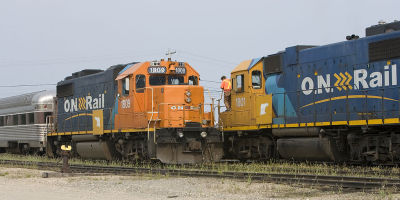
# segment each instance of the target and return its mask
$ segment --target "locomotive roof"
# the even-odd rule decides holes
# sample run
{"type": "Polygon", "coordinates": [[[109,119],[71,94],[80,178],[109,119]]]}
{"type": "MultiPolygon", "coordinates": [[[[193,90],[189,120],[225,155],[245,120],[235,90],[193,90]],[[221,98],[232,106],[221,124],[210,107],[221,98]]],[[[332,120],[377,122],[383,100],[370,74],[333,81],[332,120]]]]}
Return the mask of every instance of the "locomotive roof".
{"type": "Polygon", "coordinates": [[[34,110],[36,104],[52,104],[53,102],[53,97],[55,97],[55,91],[53,90],[42,90],[44,91],[40,91],[13,96],[0,99],[0,115],[16,113],[26,112],[34,110]]]}
{"type": "Polygon", "coordinates": [[[233,69],[232,73],[246,70],[249,70],[255,66],[255,64],[256,64],[261,61],[263,57],[259,57],[261,58],[256,58],[248,60],[242,62],[233,69]]]}
{"type": "Polygon", "coordinates": [[[148,62],[135,63],[128,65],[122,70],[120,71],[118,76],[117,76],[116,80],[119,80],[124,78],[130,75],[135,73],[139,70],[150,67],[165,67],[168,71],[172,70],[170,68],[171,66],[178,67],[179,64],[183,64],[185,66],[184,67],[188,68],[196,74],[199,75],[199,73],[192,67],[187,63],[180,62],[176,61],[166,61],[162,60],[160,61],[155,61],[151,62],[147,61],[148,62]],[[156,63],[156,65],[152,65],[155,63],[156,63]]]}

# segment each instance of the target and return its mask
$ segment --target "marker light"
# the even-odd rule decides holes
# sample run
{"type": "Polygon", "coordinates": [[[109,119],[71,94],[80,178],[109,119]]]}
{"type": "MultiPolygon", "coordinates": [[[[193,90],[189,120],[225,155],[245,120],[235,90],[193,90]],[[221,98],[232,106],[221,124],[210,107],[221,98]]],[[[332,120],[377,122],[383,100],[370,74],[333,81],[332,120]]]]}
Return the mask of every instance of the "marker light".
{"type": "Polygon", "coordinates": [[[182,138],[184,136],[183,131],[179,130],[178,129],[177,133],[180,138],[182,138]]]}
{"type": "Polygon", "coordinates": [[[207,132],[204,131],[200,133],[201,137],[205,138],[207,136],[207,132]]]}

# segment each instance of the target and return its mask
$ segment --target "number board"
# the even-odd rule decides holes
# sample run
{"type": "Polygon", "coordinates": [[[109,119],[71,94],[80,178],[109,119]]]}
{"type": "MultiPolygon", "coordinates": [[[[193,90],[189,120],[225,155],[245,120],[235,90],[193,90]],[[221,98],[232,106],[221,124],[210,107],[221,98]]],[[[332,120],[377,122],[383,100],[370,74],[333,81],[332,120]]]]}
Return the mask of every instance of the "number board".
{"type": "Polygon", "coordinates": [[[151,74],[165,74],[166,72],[166,67],[157,66],[153,66],[148,68],[148,73],[151,74]]]}
{"type": "Polygon", "coordinates": [[[186,74],[186,68],[184,67],[177,67],[175,68],[176,74],[186,74]]]}

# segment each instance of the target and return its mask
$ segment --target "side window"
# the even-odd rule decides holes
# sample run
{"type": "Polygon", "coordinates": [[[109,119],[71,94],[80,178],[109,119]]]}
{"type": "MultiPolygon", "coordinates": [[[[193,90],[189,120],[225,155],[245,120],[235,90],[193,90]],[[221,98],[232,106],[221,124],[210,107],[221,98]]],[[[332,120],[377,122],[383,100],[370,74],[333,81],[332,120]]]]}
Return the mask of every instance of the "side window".
{"type": "Polygon", "coordinates": [[[30,124],[34,124],[35,120],[34,119],[34,113],[29,113],[28,116],[28,123],[30,124]]]}
{"type": "Polygon", "coordinates": [[[18,115],[13,115],[12,125],[18,125],[18,115]]]}
{"type": "Polygon", "coordinates": [[[198,85],[198,77],[196,76],[190,76],[188,79],[188,84],[191,85],[198,85]]]}
{"type": "Polygon", "coordinates": [[[44,121],[47,122],[48,115],[49,116],[51,116],[53,114],[50,112],[45,112],[44,115],[44,121]]]}
{"type": "Polygon", "coordinates": [[[144,89],[146,86],[146,84],[145,75],[139,74],[140,75],[136,75],[136,92],[139,93],[144,93],[144,89]]]}
{"type": "Polygon", "coordinates": [[[242,73],[241,75],[237,75],[236,78],[236,92],[243,92],[244,90],[244,76],[242,73]]]}
{"type": "Polygon", "coordinates": [[[129,76],[125,78],[122,80],[122,94],[123,96],[127,96],[129,95],[130,81],[129,76]]]}
{"type": "Polygon", "coordinates": [[[19,124],[24,125],[26,124],[26,114],[20,114],[20,117],[21,123],[19,124]]]}
{"type": "Polygon", "coordinates": [[[262,78],[261,77],[261,71],[255,70],[256,71],[252,71],[252,87],[255,89],[260,89],[261,87],[262,78]]]}
{"type": "Polygon", "coordinates": [[[7,126],[11,126],[12,124],[12,117],[13,116],[9,115],[5,117],[7,118],[6,119],[5,122],[7,126]]]}
{"type": "Polygon", "coordinates": [[[4,116],[0,116],[0,126],[4,126],[4,120],[5,122],[4,118],[6,118],[4,116]]]}

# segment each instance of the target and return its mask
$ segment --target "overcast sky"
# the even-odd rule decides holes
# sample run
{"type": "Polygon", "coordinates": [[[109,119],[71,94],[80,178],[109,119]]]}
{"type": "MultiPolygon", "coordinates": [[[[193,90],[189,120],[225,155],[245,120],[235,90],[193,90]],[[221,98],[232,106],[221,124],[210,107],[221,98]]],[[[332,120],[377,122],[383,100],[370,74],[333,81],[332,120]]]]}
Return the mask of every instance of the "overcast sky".
{"type": "Polygon", "coordinates": [[[201,76],[201,84],[211,89],[211,95],[216,96],[221,75],[230,75],[231,70],[242,61],[275,53],[287,47],[301,44],[320,45],[343,41],[346,35],[353,34],[365,37],[365,28],[382,20],[389,22],[399,19],[400,0],[363,0],[355,1],[343,0],[337,1],[309,0],[277,1],[263,0],[258,1],[212,0],[191,1],[187,0],[150,0],[142,1],[128,0],[124,1],[112,0],[106,1],[92,0],[0,0],[0,98],[38,90],[56,88],[52,86],[30,87],[2,87],[7,86],[34,84],[55,84],[72,73],[84,69],[104,69],[111,65],[136,61],[146,61],[165,58],[165,53],[169,48],[178,51],[172,59],[187,62],[197,69],[201,76]]]}

